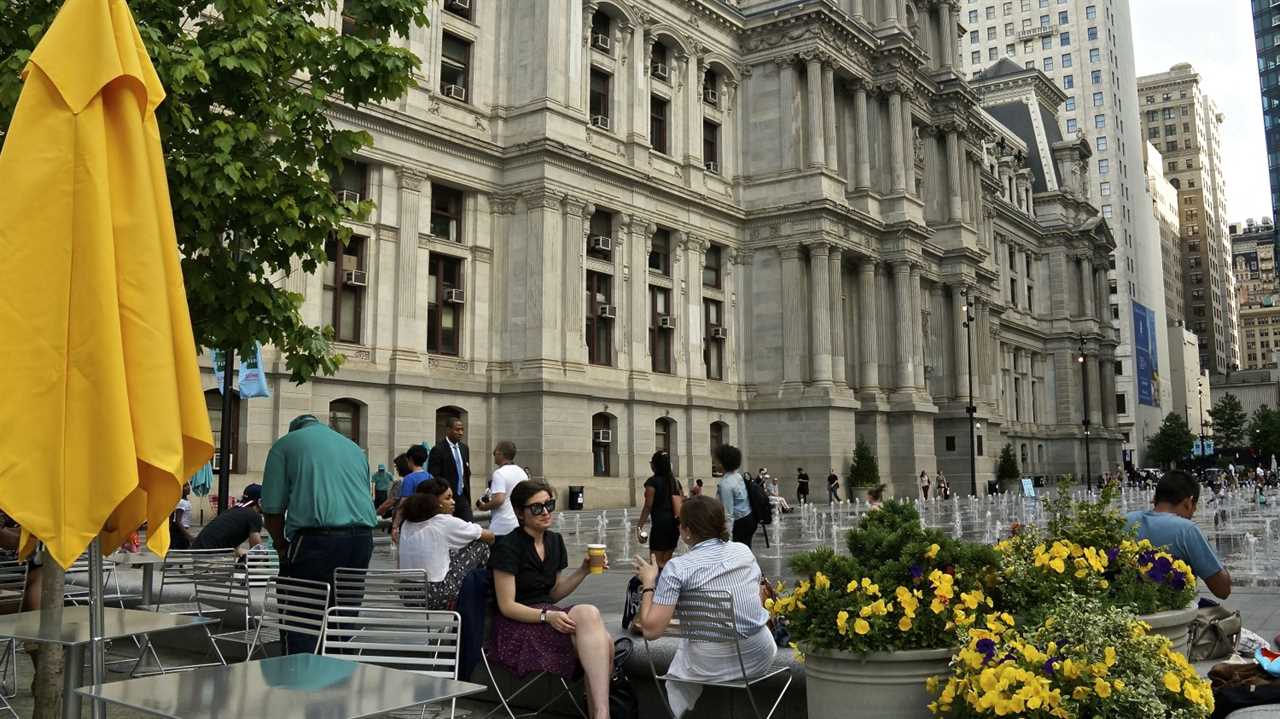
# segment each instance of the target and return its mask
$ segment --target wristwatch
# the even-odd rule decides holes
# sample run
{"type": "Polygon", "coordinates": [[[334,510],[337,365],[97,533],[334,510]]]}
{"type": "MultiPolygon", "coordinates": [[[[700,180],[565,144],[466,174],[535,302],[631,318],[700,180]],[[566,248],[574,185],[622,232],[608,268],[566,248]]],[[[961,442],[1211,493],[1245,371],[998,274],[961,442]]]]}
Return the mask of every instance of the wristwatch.
{"type": "Polygon", "coordinates": [[[548,614],[546,609],[542,609],[540,613],[540,623],[546,624],[547,618],[548,614]]]}

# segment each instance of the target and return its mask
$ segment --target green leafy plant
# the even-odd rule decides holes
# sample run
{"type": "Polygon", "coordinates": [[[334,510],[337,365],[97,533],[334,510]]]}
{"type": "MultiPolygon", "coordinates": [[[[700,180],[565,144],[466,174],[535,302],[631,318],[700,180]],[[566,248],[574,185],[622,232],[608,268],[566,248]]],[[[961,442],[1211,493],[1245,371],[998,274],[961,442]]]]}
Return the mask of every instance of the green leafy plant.
{"type": "Polygon", "coordinates": [[[1007,491],[1020,479],[1020,473],[1014,448],[1011,444],[1006,444],[1001,451],[997,465],[996,474],[1003,490],[1007,491]]]}
{"type": "Polygon", "coordinates": [[[1149,633],[1147,627],[1128,612],[1095,599],[1069,595],[1052,605],[1042,623],[1012,627],[1003,622],[972,625],[963,629],[963,646],[953,657],[949,677],[930,680],[929,687],[939,698],[928,706],[935,716],[957,719],[1015,716],[1025,719],[1074,719],[1078,717],[1164,717],[1168,719],[1206,719],[1214,708],[1212,689],[1182,655],[1172,650],[1168,638],[1149,633]]]}
{"type": "Polygon", "coordinates": [[[901,649],[953,647],[957,628],[972,623],[982,612],[991,611],[990,591],[997,578],[997,555],[991,547],[958,541],[936,530],[922,529],[916,508],[908,502],[890,501],[868,513],[846,537],[850,555],[837,555],[827,547],[793,557],[792,567],[805,578],[788,593],[784,585],[781,598],[770,607],[774,613],[788,617],[790,630],[802,651],[812,648],[860,653],[901,649]]]}
{"type": "Polygon", "coordinates": [[[1172,464],[1185,461],[1190,454],[1196,439],[1182,416],[1176,413],[1170,413],[1165,417],[1158,432],[1148,440],[1148,457],[1155,463],[1166,467],[1172,464]]]}
{"type": "Polygon", "coordinates": [[[1061,483],[1053,494],[1044,498],[1043,502],[1048,518],[1048,537],[1052,539],[1064,539],[1080,545],[1104,548],[1118,546],[1122,540],[1133,538],[1133,533],[1125,528],[1126,521],[1118,508],[1119,489],[1113,485],[1106,485],[1100,490],[1097,499],[1087,498],[1080,500],[1072,500],[1069,483],[1061,483]]]}
{"type": "Polygon", "coordinates": [[[874,453],[869,444],[859,436],[856,442],[851,470],[849,476],[850,486],[857,487],[874,487],[880,483],[878,463],[874,453]]]}
{"type": "MultiPolygon", "coordinates": [[[[280,349],[294,381],[337,370],[342,358],[331,349],[332,329],[308,326],[299,311],[303,298],[279,280],[284,274],[316,271],[326,260],[326,243],[331,237],[345,243],[350,234],[346,221],[368,218],[373,203],[340,200],[330,185],[346,161],[373,141],[367,132],[335,128],[331,112],[399,99],[409,90],[421,61],[400,39],[427,23],[426,0],[363,0],[341,4],[334,0],[303,0],[272,4],[257,0],[133,0],[129,4],[167,95],[157,112],[195,339],[200,346],[247,352],[257,341],[280,349]],[[343,33],[316,22],[339,12],[348,17],[351,31],[343,33]]],[[[21,89],[20,72],[63,1],[59,0],[0,0],[0,145],[21,89]]]]}
{"type": "Polygon", "coordinates": [[[1245,439],[1245,431],[1248,418],[1239,399],[1229,391],[1218,400],[1209,411],[1213,424],[1216,445],[1221,448],[1240,448],[1245,439]]]}

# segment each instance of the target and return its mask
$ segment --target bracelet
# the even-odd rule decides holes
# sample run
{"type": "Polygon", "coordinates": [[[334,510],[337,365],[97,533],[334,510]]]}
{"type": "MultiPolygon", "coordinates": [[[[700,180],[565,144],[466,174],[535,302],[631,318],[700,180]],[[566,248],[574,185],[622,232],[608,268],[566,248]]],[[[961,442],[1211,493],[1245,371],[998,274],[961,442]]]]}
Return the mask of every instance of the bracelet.
{"type": "Polygon", "coordinates": [[[540,613],[540,623],[546,623],[547,619],[548,613],[546,609],[542,609],[540,613]]]}
{"type": "Polygon", "coordinates": [[[655,593],[655,587],[646,587],[641,589],[640,594],[641,598],[645,593],[655,593]]]}

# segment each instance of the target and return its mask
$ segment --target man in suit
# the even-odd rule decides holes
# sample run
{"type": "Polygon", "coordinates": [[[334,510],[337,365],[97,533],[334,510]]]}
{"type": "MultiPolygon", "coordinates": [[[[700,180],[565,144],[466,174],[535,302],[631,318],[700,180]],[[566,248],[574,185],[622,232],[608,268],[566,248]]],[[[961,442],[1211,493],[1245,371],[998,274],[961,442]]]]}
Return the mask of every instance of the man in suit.
{"type": "Polygon", "coordinates": [[[469,459],[469,448],[462,442],[464,435],[464,425],[461,418],[454,417],[447,420],[444,441],[437,443],[430,451],[427,468],[431,476],[445,480],[453,490],[455,501],[454,516],[469,522],[473,520],[470,485],[471,473],[469,459]]]}

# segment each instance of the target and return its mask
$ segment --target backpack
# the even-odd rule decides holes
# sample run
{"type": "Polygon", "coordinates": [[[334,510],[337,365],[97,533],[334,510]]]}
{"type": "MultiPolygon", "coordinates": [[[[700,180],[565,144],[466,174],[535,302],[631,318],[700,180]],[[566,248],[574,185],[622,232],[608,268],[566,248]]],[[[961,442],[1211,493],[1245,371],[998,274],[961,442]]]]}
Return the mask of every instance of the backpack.
{"type": "Polygon", "coordinates": [[[767,493],[760,482],[754,480],[745,482],[750,506],[758,524],[768,525],[772,523],[773,515],[772,504],[767,493]]]}

